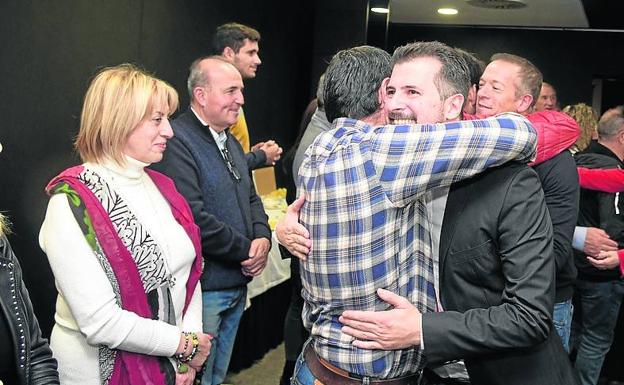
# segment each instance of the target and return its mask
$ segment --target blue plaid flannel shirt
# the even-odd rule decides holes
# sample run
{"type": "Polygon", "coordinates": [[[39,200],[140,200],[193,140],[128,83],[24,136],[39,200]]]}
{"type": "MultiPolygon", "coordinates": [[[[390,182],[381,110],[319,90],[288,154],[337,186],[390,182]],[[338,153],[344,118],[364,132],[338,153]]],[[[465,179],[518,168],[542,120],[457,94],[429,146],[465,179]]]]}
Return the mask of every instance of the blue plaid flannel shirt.
{"type": "Polygon", "coordinates": [[[534,156],[537,138],[535,131],[526,119],[516,114],[505,114],[489,119],[430,125],[393,125],[374,127],[353,119],[339,119],[334,122],[334,129],[319,136],[308,149],[299,172],[299,188],[307,197],[299,219],[309,231],[313,242],[310,257],[300,265],[304,300],[303,323],[311,332],[313,346],[318,355],[334,365],[353,374],[384,379],[400,377],[417,372],[424,364],[419,347],[391,351],[358,349],[352,345],[352,337],[343,334],[338,318],[344,310],[387,310],[388,306],[376,296],[376,288],[384,288],[409,299],[421,312],[435,311],[436,304],[433,283],[433,262],[431,256],[430,225],[423,199],[427,190],[467,178],[489,167],[502,164],[509,160],[528,161],[534,156]]]}

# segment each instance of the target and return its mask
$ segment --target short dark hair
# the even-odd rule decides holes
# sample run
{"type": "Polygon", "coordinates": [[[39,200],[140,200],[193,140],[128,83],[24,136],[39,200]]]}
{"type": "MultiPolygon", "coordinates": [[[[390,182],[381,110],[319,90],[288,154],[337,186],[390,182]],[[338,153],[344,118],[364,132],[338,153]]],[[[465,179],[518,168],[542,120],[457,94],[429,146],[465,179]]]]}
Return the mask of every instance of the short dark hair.
{"type": "Polygon", "coordinates": [[[260,41],[260,33],[253,28],[239,23],[232,22],[221,25],[217,28],[212,41],[213,54],[217,55],[221,55],[223,51],[226,47],[230,47],[237,54],[245,43],[245,39],[255,42],[260,41]]]}
{"type": "MultiPolygon", "coordinates": [[[[542,87],[545,86],[552,88],[556,95],[557,92],[556,89],[552,84],[545,81],[542,81],[542,87]]],[[[541,94],[541,89],[540,92],[541,94]]]]}
{"type": "Polygon", "coordinates": [[[392,68],[390,55],[384,50],[370,46],[360,46],[337,52],[332,58],[325,73],[324,104],[326,116],[330,122],[339,117],[346,117],[356,119],[362,119],[373,114],[380,108],[379,91],[384,79],[390,76],[392,68]]]}
{"type": "Polygon", "coordinates": [[[470,76],[468,65],[462,55],[455,49],[437,41],[433,41],[425,42],[422,41],[418,42],[413,42],[397,48],[392,57],[392,66],[410,61],[417,58],[428,57],[433,57],[441,62],[441,69],[434,79],[435,84],[442,100],[443,100],[455,94],[462,94],[466,99],[470,85],[470,76]]]}
{"type": "Polygon", "coordinates": [[[457,51],[465,60],[469,70],[470,80],[471,85],[478,85],[480,81],[481,76],[485,68],[485,63],[481,60],[473,53],[467,51],[460,48],[455,48],[457,51]]]}
{"type": "Polygon", "coordinates": [[[516,93],[516,97],[518,98],[525,94],[530,94],[533,98],[532,106],[537,102],[541,89],[543,78],[541,71],[532,63],[528,59],[515,55],[507,53],[496,53],[491,58],[490,62],[498,60],[514,64],[520,67],[519,73],[520,79],[520,83],[518,86],[516,93]]]}

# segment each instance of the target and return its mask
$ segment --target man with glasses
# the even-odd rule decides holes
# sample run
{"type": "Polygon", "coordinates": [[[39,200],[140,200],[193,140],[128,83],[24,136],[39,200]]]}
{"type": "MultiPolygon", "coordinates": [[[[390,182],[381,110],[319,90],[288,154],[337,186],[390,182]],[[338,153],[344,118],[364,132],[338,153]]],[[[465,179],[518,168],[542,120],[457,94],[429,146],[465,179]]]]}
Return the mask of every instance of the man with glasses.
{"type": "Polygon", "coordinates": [[[236,122],[240,108],[244,104],[242,79],[238,70],[230,63],[217,56],[197,59],[191,66],[187,84],[191,100],[190,108],[171,123],[175,137],[168,142],[163,160],[154,167],[172,178],[180,192],[188,201],[201,234],[202,253],[205,262],[204,273],[201,278],[203,305],[204,332],[214,335],[212,348],[202,378],[202,384],[221,384],[225,378],[239,322],[244,309],[247,283],[264,269],[270,247],[271,234],[266,215],[247,171],[247,165],[241,145],[228,132],[227,128],[236,122]]]}

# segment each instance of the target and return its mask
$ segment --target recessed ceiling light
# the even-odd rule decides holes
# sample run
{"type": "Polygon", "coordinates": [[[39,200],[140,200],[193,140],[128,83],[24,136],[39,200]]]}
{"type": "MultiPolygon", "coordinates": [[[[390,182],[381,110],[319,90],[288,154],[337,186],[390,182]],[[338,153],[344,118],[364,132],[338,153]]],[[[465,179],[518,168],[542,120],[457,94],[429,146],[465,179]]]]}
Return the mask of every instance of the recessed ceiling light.
{"type": "Polygon", "coordinates": [[[458,10],[454,8],[440,8],[436,11],[440,14],[445,15],[454,15],[458,14],[458,10]]]}
{"type": "Polygon", "coordinates": [[[387,8],[376,7],[372,7],[371,10],[373,12],[378,13],[385,14],[389,13],[389,9],[387,8]]]}

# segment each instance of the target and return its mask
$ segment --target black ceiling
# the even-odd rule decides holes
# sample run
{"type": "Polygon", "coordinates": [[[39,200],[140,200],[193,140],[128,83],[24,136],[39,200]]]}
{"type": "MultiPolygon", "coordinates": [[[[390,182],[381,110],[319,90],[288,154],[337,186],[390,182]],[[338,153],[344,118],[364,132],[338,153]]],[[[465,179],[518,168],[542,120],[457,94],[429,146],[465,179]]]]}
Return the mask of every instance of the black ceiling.
{"type": "Polygon", "coordinates": [[[624,1],[618,0],[582,0],[583,4],[590,28],[595,29],[615,29],[619,30],[624,29],[624,1]]]}

